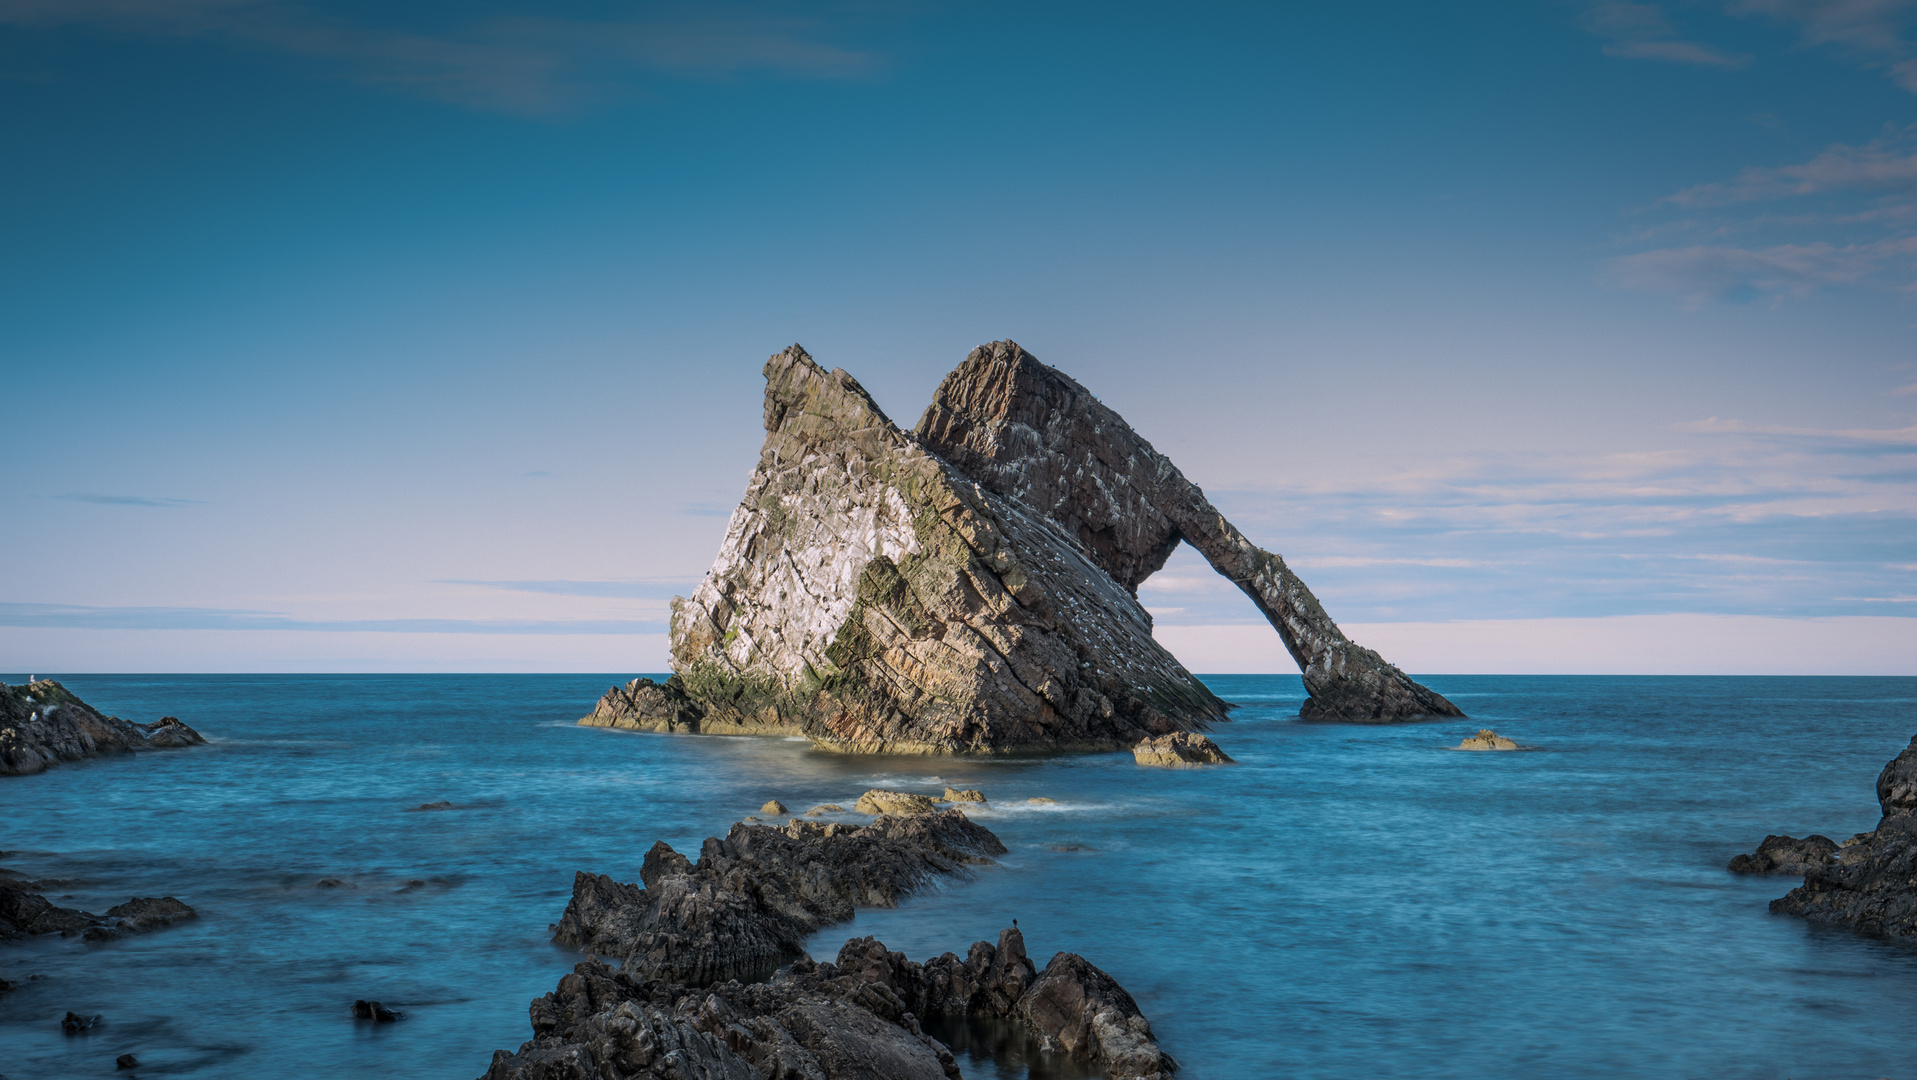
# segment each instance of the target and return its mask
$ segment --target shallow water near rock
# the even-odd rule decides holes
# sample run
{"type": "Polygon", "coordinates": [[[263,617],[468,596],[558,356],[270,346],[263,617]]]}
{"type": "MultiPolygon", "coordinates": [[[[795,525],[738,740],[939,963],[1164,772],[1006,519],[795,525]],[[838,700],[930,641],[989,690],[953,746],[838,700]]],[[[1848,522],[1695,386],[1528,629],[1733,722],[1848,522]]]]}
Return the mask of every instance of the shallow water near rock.
{"type": "MultiPolygon", "coordinates": [[[[572,725],[618,676],[56,676],[92,705],[135,721],[176,714],[214,741],[206,748],[61,765],[40,776],[0,779],[0,865],[31,877],[70,879],[48,898],[98,912],[134,896],[179,896],[201,919],[103,945],[54,938],[0,946],[0,977],[21,985],[0,997],[0,1072],[11,1078],[110,1076],[118,1054],[137,1053],[142,1075],[472,1078],[529,1035],[525,1007],[581,957],[547,942],[579,868],[635,880],[645,849],[660,838],[687,852],[767,802],[852,805],[866,789],[982,788],[991,803],[965,807],[1012,848],[1003,864],[821,933],[811,953],[830,960],[847,937],[871,934],[918,960],[988,938],[1017,917],[1036,963],[1071,949],[1112,973],[1135,995],[1187,1080],[1278,1074],[1319,1077],[1863,1077],[1911,1075],[1904,1018],[1917,1013],[1917,950],[1817,928],[1765,909],[1794,879],[1736,877],[1724,865],[1770,833],[1846,835],[1875,825],[1874,777],[1917,731],[1917,679],[1429,677],[1470,719],[1381,728],[1300,722],[1297,677],[1207,677],[1214,692],[1244,706],[1212,734],[1239,765],[1176,770],[1139,768],[1128,754],[996,760],[843,757],[792,740],[634,734],[572,725]],[[1462,754],[1447,750],[1485,726],[1519,741],[1526,753],[1462,754]],[[354,999],[374,999],[406,1015],[393,1025],[353,1020],[354,999]],[[61,1034],[66,1011],[106,1018],[88,1035],[61,1034]]],[[[1028,1069],[983,1038],[958,1056],[968,1078],[1024,1078],[1028,1069]]]]}

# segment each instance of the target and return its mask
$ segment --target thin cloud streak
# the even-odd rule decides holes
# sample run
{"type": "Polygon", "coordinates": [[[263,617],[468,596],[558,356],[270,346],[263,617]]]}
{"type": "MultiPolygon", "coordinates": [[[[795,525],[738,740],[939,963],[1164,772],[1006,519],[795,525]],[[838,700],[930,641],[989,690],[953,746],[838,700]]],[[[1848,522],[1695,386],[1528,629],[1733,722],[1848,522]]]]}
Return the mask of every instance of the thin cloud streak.
{"type": "Polygon", "coordinates": [[[0,602],[0,626],[55,629],[294,631],[489,634],[615,634],[664,632],[665,624],[658,620],[610,619],[586,620],[487,620],[429,619],[307,620],[264,611],[184,607],[105,607],[36,603],[0,602]]]}
{"type": "Polygon", "coordinates": [[[321,17],[307,8],[280,0],[0,0],[0,24],[40,28],[79,27],[126,36],[206,41],[306,58],[334,77],[467,107],[521,114],[563,113],[634,90],[643,77],[721,78],[760,73],[792,78],[838,80],[870,77],[885,66],[878,55],[825,42],[823,20],[780,15],[748,4],[674,7],[666,16],[641,20],[593,21],[541,15],[490,19],[426,34],[321,17]]]}
{"type": "Polygon", "coordinates": [[[1661,7],[1656,5],[1607,0],[1588,5],[1578,18],[1579,27],[1594,35],[1610,40],[1602,48],[1605,55],[1625,59],[1640,59],[1732,70],[1748,66],[1753,61],[1749,55],[1727,53],[1704,43],[1679,39],[1677,30],[1661,7]]]}
{"type": "Polygon", "coordinates": [[[198,500],[76,492],[50,496],[57,500],[103,505],[171,508],[192,505],[204,505],[198,500]]]}

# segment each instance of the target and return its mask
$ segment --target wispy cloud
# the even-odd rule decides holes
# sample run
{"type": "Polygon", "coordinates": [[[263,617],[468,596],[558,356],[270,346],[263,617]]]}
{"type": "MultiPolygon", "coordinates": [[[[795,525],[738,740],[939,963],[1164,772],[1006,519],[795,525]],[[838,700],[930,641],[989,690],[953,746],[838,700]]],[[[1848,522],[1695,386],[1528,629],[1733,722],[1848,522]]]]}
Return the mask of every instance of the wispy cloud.
{"type": "Polygon", "coordinates": [[[0,627],[144,630],[217,630],[488,634],[620,634],[665,632],[665,624],[657,620],[612,619],[576,620],[370,619],[362,620],[309,620],[266,611],[186,607],[106,607],[56,604],[0,602],[0,627]]]}
{"type": "Polygon", "coordinates": [[[1697,184],[1663,197],[1656,206],[1683,214],[1638,231],[1638,242],[1688,238],[1697,242],[1653,248],[1615,257],[1606,263],[1603,278],[1617,286],[1673,293],[1692,307],[1713,300],[1801,297],[1827,287],[1869,284],[1910,289],[1917,280],[1917,128],[1904,126],[1862,145],[1835,144],[1799,164],[1748,167],[1730,179],[1697,184]],[[1784,213],[1758,206],[1782,203],[1784,213]]]}
{"type": "Polygon", "coordinates": [[[123,36],[204,41],[304,58],[328,75],[409,94],[483,109],[532,114],[564,111],[633,89],[638,80],[660,77],[722,78],[756,73],[808,80],[868,77],[883,66],[876,54],[832,42],[826,20],[768,5],[745,3],[659,6],[648,19],[593,20],[555,17],[532,5],[520,16],[497,16],[424,30],[346,19],[285,0],[0,0],[0,24],[39,28],[80,27],[123,36]]]}
{"type": "Polygon", "coordinates": [[[1613,0],[1589,4],[1581,13],[1577,22],[1585,31],[1608,40],[1602,49],[1606,55],[1620,58],[1650,60],[1731,70],[1748,66],[1753,59],[1748,55],[1729,53],[1707,44],[1681,39],[1667,14],[1659,5],[1613,0]]]}
{"type": "Polygon", "coordinates": [[[433,583],[476,586],[494,589],[537,594],[605,598],[666,599],[688,593],[699,585],[699,577],[633,580],[495,580],[439,579],[433,583]]]}
{"type": "Polygon", "coordinates": [[[1907,33],[1917,14],[1917,0],[1731,0],[1725,7],[1733,15],[1763,17],[1796,27],[1805,44],[1833,48],[1866,66],[1884,69],[1903,87],[1917,92],[1917,61],[1907,33]]]}
{"type": "Polygon", "coordinates": [[[148,507],[176,507],[202,504],[199,500],[91,493],[83,492],[70,492],[52,496],[58,500],[104,505],[148,507]]]}

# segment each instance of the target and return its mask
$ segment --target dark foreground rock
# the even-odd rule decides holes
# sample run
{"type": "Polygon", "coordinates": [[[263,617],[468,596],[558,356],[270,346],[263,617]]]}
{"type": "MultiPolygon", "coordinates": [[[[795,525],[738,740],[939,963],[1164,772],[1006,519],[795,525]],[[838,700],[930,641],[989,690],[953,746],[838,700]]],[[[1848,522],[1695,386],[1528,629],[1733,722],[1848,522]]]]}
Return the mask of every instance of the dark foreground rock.
{"type": "Polygon", "coordinates": [[[955,809],[908,816],[883,816],[862,828],[795,820],[783,827],[738,823],[724,839],[707,838],[695,863],[660,841],[645,855],[640,884],[621,883],[608,876],[578,872],[572,898],[554,932],[554,940],[620,960],[636,976],[696,987],[729,980],[751,982],[804,955],[803,940],[823,927],[851,919],[855,906],[890,906],[936,877],[959,873],[1007,851],[995,835],[955,809]]]}
{"type": "Polygon", "coordinates": [[[1140,765],[1164,767],[1191,767],[1203,765],[1236,763],[1208,736],[1179,732],[1141,741],[1133,750],[1135,761],[1140,765]]]}
{"type": "Polygon", "coordinates": [[[1883,769],[1876,787],[1882,817],[1875,831],[1858,835],[1838,847],[1830,859],[1808,867],[1803,884],[1770,905],[1772,911],[1799,915],[1816,922],[1847,927],[1870,936],[1917,941],[1917,737],[1883,769]]]}
{"type": "Polygon", "coordinates": [[[1768,835],[1753,853],[1736,855],[1727,866],[1733,872],[1747,874],[1785,874],[1802,877],[1826,864],[1840,845],[1824,836],[1813,834],[1801,839],[1783,835],[1768,835]]]}
{"type": "Polygon", "coordinates": [[[596,959],[576,966],[554,992],[531,1003],[533,1037],[515,1053],[499,1050],[483,1080],[788,1080],[948,1080],[961,1074],[948,1048],[921,1027],[922,1020],[941,1018],[1011,1021],[1048,1049],[1100,1067],[1116,1080],[1167,1080],[1177,1065],[1157,1048],[1149,1023],[1120,985],[1077,954],[1058,953],[1042,974],[1035,971],[1016,928],[1002,932],[998,944],[977,941],[963,960],[951,952],[918,964],[869,937],[847,941],[834,964],[798,959],[758,985],[732,981],[702,989],[617,971],[596,959]]]}
{"type": "Polygon", "coordinates": [[[52,679],[40,679],[20,687],[0,683],[0,775],[24,775],[38,773],[59,762],[154,749],[171,749],[204,744],[204,738],[173,716],[147,724],[139,724],[99,713],[52,679]]]}
{"type": "Polygon", "coordinates": [[[714,734],[802,734],[825,748],[862,753],[984,754],[1028,750],[1120,750],[1148,737],[1202,729],[1225,718],[1227,707],[1159,644],[1135,591],[1181,541],[1191,543],[1265,614],[1303,670],[1309,717],[1372,722],[1461,715],[1455,706],[1346,637],[1282,559],[1251,544],[1162,456],[1084,388],[1007,341],[978,349],[946,379],[914,432],[901,431],[849,374],[821,369],[798,345],[768,359],[762,455],[711,569],[692,596],[674,599],[670,627],[673,676],[663,683],[641,678],[610,690],[581,724],[714,734]]]}
{"type": "Polygon", "coordinates": [[[33,883],[0,878],[0,940],[56,933],[69,937],[81,936],[88,940],[107,940],[127,934],[146,932],[196,917],[194,909],[173,897],[135,898],[113,907],[103,916],[54,905],[31,887],[33,883]]]}

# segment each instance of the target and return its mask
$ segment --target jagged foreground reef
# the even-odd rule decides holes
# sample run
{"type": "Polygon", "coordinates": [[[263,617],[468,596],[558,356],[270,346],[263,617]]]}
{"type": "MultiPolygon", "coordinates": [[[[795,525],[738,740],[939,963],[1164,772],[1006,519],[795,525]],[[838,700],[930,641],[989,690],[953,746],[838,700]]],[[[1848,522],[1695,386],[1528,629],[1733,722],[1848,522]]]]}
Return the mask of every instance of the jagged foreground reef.
{"type": "Polygon", "coordinates": [[[1041,1050],[1067,1054],[1125,1080],[1167,1080],[1176,1063],[1159,1051],[1147,1020],[1116,980],[1075,954],[1059,953],[1041,974],[1026,956],[1021,932],[1008,928],[996,944],[977,942],[963,959],[950,952],[919,965],[868,937],[846,942],[835,964],[816,964],[804,954],[803,940],[820,927],[852,918],[854,905],[889,906],[938,875],[956,873],[1006,851],[995,835],[954,810],[882,817],[861,829],[792,820],[786,827],[736,824],[724,839],[707,838],[696,864],[660,842],[645,856],[639,886],[581,872],[554,939],[621,960],[617,971],[595,956],[529,1008],[534,1036],[514,1053],[496,1052],[486,1080],[693,1080],[946,1080],[961,1075],[949,1049],[922,1028],[921,1019],[976,1019],[1015,1023],[1041,1050]]]}
{"type": "Polygon", "coordinates": [[[1455,707],[1344,637],[1281,559],[1247,542],[1168,461],[1079,385],[1007,342],[980,348],[945,381],[915,433],[899,430],[849,374],[822,369],[796,345],[766,363],[765,445],[714,565],[691,597],[675,599],[671,623],[673,677],[663,685],[642,679],[610,691],[584,723],[655,730],[803,734],[821,746],[853,752],[988,753],[1030,749],[1129,749],[1143,738],[1208,727],[1228,708],[1156,642],[1135,590],[1183,539],[1190,542],[1264,610],[1305,672],[1310,717],[1381,721],[1460,714],[1455,707]]]}
{"type": "Polygon", "coordinates": [[[139,724],[99,713],[53,679],[39,679],[19,687],[0,683],[0,775],[23,775],[39,773],[59,762],[152,749],[170,749],[204,744],[204,738],[176,718],[167,716],[149,724],[139,724]]]}
{"type": "Polygon", "coordinates": [[[1748,872],[1776,868],[1785,872],[1804,871],[1804,883],[1770,905],[1772,911],[1802,916],[1816,922],[1844,926],[1870,936],[1917,941],[1917,737],[1886,765],[1875,785],[1882,817],[1875,831],[1856,835],[1838,846],[1818,835],[1797,842],[1788,837],[1767,837],[1764,845],[1743,866],[1734,861],[1732,869],[1748,872]]]}

